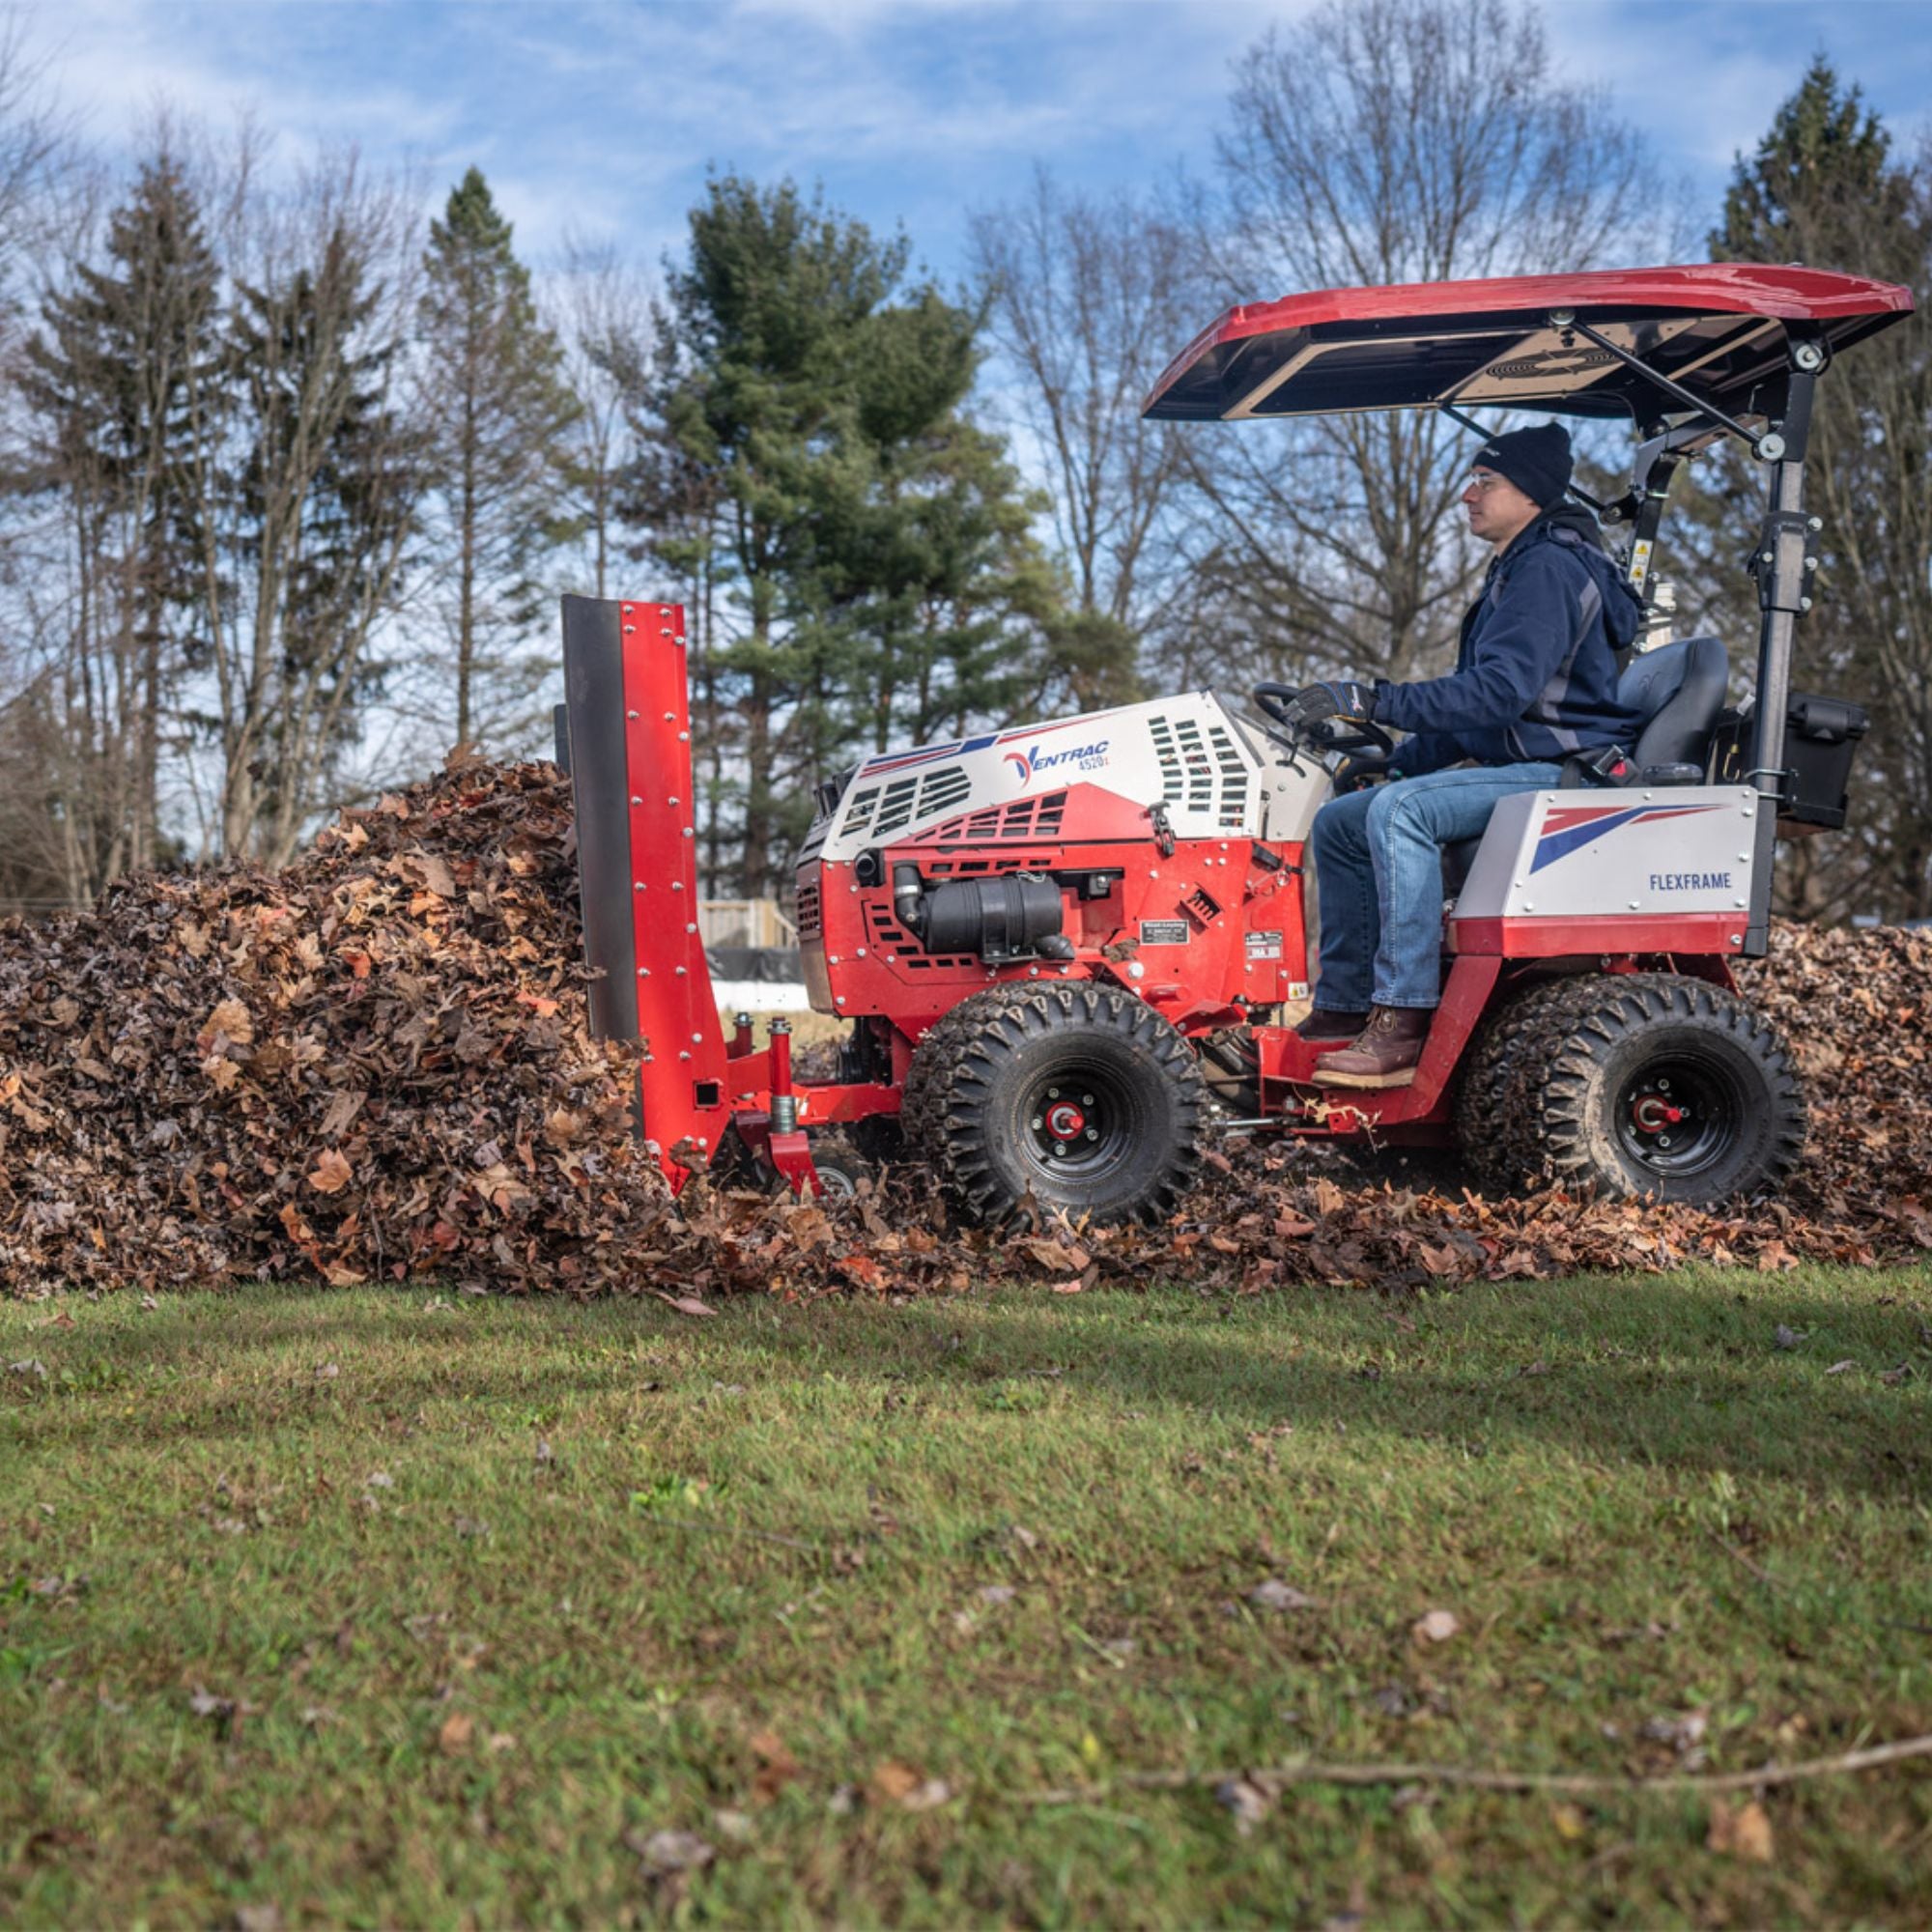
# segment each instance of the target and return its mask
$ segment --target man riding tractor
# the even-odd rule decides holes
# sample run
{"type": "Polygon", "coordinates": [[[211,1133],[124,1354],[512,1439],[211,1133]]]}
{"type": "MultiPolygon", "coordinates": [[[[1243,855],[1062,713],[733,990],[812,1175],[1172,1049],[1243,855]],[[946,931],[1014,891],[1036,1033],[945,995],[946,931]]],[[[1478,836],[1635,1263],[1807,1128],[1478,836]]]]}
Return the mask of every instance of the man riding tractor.
{"type": "Polygon", "coordinates": [[[1312,1014],[1297,1029],[1305,1040],[1335,1043],[1319,1058],[1317,1078],[1327,1084],[1374,1084],[1404,1074],[1419,1061],[1440,990],[1441,847],[1483,832],[1499,798],[1559,786],[1570,768],[1599,775],[1613,770],[1638,721],[1618,698],[1618,651],[1632,643],[1640,618],[1638,599],[1605,553],[1590,512],[1564,499],[1574,467],[1568,431],[1551,423],[1493,437],[1478,451],[1463,497],[1471,531],[1494,549],[1482,593],[1463,620],[1456,670],[1443,677],[1407,683],[1337,681],[1310,685],[1287,701],[1284,714],[1298,726],[1332,717],[1344,724],[1372,722],[1412,733],[1391,755],[1371,753],[1349,761],[1337,795],[1316,814],[1311,840],[1320,902],[1319,975],[1312,1014]]]}

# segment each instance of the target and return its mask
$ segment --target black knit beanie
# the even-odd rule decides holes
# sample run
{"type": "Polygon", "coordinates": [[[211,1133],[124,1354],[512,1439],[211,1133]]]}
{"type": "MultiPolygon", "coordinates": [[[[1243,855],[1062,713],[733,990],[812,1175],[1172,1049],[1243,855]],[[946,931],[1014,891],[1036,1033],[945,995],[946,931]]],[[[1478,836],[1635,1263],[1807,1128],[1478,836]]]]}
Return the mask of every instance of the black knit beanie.
{"type": "Polygon", "coordinates": [[[1473,466],[1484,468],[1505,477],[1543,510],[1560,500],[1571,480],[1574,464],[1569,431],[1556,423],[1548,423],[1492,437],[1473,458],[1473,466]]]}

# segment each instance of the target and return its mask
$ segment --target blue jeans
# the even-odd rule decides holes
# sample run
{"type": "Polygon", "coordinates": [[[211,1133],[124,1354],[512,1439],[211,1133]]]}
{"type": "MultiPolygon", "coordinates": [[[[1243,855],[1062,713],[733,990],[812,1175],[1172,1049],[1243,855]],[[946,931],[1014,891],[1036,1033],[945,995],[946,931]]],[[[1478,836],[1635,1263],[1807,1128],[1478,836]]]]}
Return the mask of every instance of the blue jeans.
{"type": "Polygon", "coordinates": [[[1362,1011],[1373,1006],[1434,1009],[1439,1002],[1442,904],[1441,847],[1483,832],[1496,802],[1515,793],[1557,787],[1562,767],[1549,763],[1525,763],[1500,767],[1456,769],[1384,783],[1331,799],[1316,815],[1310,838],[1320,900],[1319,979],[1313,1004],[1322,1010],[1362,1011]]]}

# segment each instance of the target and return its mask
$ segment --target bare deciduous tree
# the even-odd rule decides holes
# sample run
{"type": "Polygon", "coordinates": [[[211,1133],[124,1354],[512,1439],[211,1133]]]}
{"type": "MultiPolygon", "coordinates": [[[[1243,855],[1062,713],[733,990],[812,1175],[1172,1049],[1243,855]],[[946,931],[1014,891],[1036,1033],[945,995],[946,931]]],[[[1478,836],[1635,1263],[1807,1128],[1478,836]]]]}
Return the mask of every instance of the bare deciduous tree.
{"type": "Polygon", "coordinates": [[[195,668],[212,699],[199,718],[219,748],[218,848],[281,865],[335,791],[341,760],[377,670],[374,640],[395,612],[423,481],[423,436],[407,374],[419,242],[413,196],[400,183],[369,180],[353,152],[304,169],[285,192],[259,191],[238,226],[223,369],[202,397],[197,453],[200,618],[195,668]]]}
{"type": "Polygon", "coordinates": [[[8,798],[15,852],[41,852],[39,880],[84,901],[123,870],[189,856],[198,851],[283,863],[340,789],[341,764],[374,683],[373,640],[393,617],[420,470],[420,440],[398,386],[415,318],[416,198],[399,185],[371,183],[351,155],[270,181],[249,128],[219,148],[164,116],[156,126],[134,186],[97,236],[75,232],[71,258],[55,268],[20,363],[7,479],[12,573],[4,732],[32,762],[8,798]]]}
{"type": "MultiPolygon", "coordinates": [[[[1539,14],[1495,0],[1350,0],[1266,36],[1242,62],[1213,185],[1194,197],[1191,224],[1205,238],[1203,274],[1224,303],[1334,286],[1401,284],[1579,268],[1629,252],[1646,215],[1645,169],[1637,137],[1611,117],[1603,95],[1553,75],[1539,14]]],[[[1462,431],[1431,411],[1194,429],[1183,442],[1199,507],[1193,552],[1210,619],[1192,627],[1216,668],[1281,675],[1289,668],[1411,677],[1435,665],[1454,635],[1480,561],[1448,526],[1469,450],[1462,431]]]]}
{"type": "Polygon", "coordinates": [[[652,291],[645,277],[611,247],[568,242],[555,304],[564,355],[564,378],[582,410],[566,433],[566,495],[581,540],[586,547],[593,595],[607,597],[625,475],[636,449],[627,411],[644,387],[653,342],[652,291]]]}
{"type": "Polygon", "coordinates": [[[1076,610],[1140,635],[1152,628],[1170,587],[1160,568],[1161,521],[1182,460],[1175,425],[1143,420],[1139,405],[1169,356],[1191,333],[1186,243],[1152,206],[1122,193],[1103,199],[1068,191],[1041,167],[1025,201],[979,213],[971,225],[972,267],[990,298],[993,339],[1002,358],[992,393],[1047,479],[1057,540],[1070,571],[1076,610]]]}

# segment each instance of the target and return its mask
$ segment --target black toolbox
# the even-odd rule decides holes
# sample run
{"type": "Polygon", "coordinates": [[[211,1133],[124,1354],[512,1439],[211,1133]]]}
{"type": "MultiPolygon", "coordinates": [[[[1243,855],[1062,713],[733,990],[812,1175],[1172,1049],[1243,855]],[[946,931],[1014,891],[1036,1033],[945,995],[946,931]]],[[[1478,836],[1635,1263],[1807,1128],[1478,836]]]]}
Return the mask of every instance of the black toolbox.
{"type": "MultiPolygon", "coordinates": [[[[1842,827],[1846,821],[1848,779],[1859,743],[1869,728],[1869,716],[1861,706],[1847,700],[1796,692],[1789,695],[1784,753],[1785,776],[1778,819],[1779,835],[1789,838],[1842,827]]],[[[1710,775],[1713,783],[1745,783],[1749,766],[1754,720],[1749,704],[1721,713],[1713,736],[1710,775]]]]}

